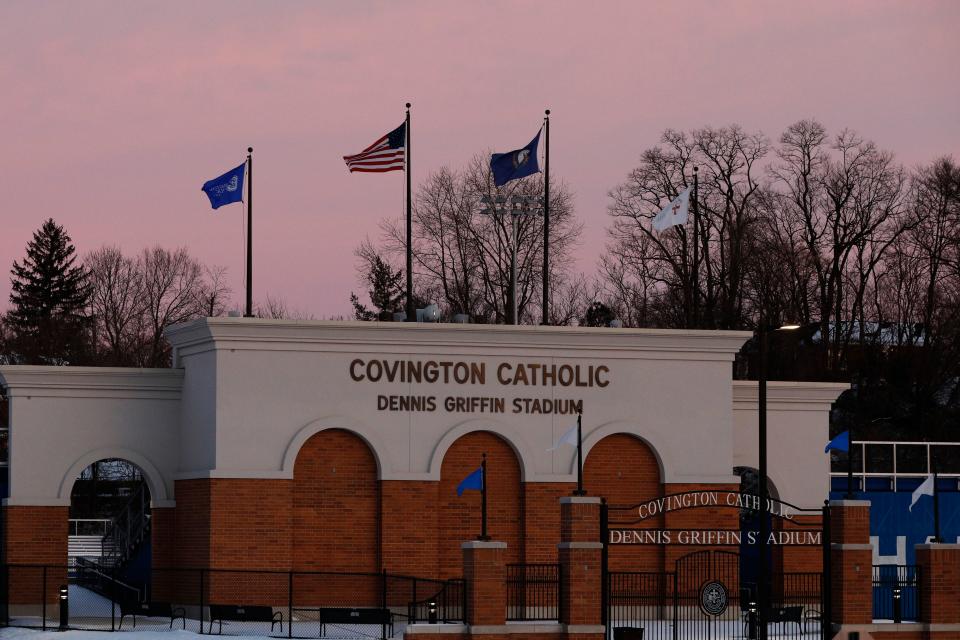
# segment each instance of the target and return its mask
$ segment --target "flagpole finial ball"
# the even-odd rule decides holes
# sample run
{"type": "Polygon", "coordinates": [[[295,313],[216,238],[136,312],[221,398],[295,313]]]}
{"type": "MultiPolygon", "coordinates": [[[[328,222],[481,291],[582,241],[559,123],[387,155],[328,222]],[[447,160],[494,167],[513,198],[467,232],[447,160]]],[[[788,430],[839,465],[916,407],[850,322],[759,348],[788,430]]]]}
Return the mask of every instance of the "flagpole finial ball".
{"type": "Polygon", "coordinates": [[[406,108],[408,109],[411,108],[411,103],[407,102],[406,104],[406,108]]]}
{"type": "Polygon", "coordinates": [[[699,167],[695,165],[693,169],[695,173],[699,171],[699,167]]]}
{"type": "Polygon", "coordinates": [[[252,147],[248,147],[248,153],[252,153],[253,149],[252,147]]]}
{"type": "Polygon", "coordinates": [[[551,112],[550,109],[546,109],[545,112],[546,115],[549,116],[551,112]]]}

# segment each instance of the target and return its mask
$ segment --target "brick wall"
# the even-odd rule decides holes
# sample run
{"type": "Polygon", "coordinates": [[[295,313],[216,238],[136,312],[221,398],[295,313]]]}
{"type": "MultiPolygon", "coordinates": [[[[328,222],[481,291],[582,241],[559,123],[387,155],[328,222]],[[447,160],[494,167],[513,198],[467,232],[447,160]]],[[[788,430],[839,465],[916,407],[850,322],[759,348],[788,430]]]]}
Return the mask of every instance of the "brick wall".
{"type": "Polygon", "coordinates": [[[506,563],[522,562],[521,527],[523,508],[520,465],[515,453],[507,442],[490,432],[479,431],[466,434],[455,441],[446,453],[442,463],[437,502],[439,566],[439,578],[458,577],[462,574],[461,543],[480,534],[480,491],[466,491],[460,498],[456,494],[456,487],[463,478],[480,466],[482,454],[487,453],[488,475],[487,484],[488,535],[494,540],[508,544],[504,554],[506,563]]]}
{"type": "MultiPolygon", "coordinates": [[[[305,443],[296,460],[293,481],[245,479],[177,480],[176,530],[172,537],[161,513],[154,534],[159,553],[154,564],[161,566],[169,555],[163,535],[176,542],[175,562],[178,566],[247,568],[377,572],[384,567],[388,572],[425,577],[460,577],[462,569],[461,542],[475,538],[480,529],[480,494],[471,490],[458,499],[455,486],[479,465],[484,451],[489,457],[489,536],[507,543],[506,562],[556,562],[560,530],[559,497],[572,493],[573,483],[521,483],[520,461],[508,443],[492,433],[480,431],[464,435],[450,447],[441,465],[441,481],[378,481],[375,459],[365,441],[347,431],[332,429],[318,433],[305,443]]],[[[658,461],[649,446],[634,436],[618,434],[602,439],[587,456],[584,475],[588,495],[601,496],[616,505],[632,505],[670,493],[699,489],[738,490],[738,485],[661,484],[658,461]]],[[[654,571],[672,570],[676,558],[705,547],[620,545],[611,548],[610,565],[613,570],[654,571]]],[[[702,508],[657,515],[638,526],[652,528],[717,528],[739,528],[738,510],[726,508],[702,508]]],[[[820,548],[790,547],[774,560],[788,571],[819,571],[820,548]]]]}
{"type": "Polygon", "coordinates": [[[960,569],[960,544],[922,544],[915,547],[916,561],[920,568],[921,590],[921,621],[933,624],[960,624],[960,569]]]}
{"type": "Polygon", "coordinates": [[[381,527],[383,566],[390,573],[430,578],[439,575],[438,532],[438,495],[439,483],[419,481],[381,481],[382,509],[381,527]]]}
{"type": "Polygon", "coordinates": [[[523,556],[528,563],[557,563],[557,544],[560,540],[560,514],[558,503],[560,497],[570,495],[576,488],[576,483],[524,483],[522,488],[523,492],[523,510],[524,514],[523,529],[523,556]]]}
{"type": "MultiPolygon", "coordinates": [[[[658,461],[649,446],[641,440],[629,434],[613,434],[602,439],[590,450],[584,462],[584,487],[588,495],[605,498],[610,505],[621,506],[635,505],[663,494],[658,461]]],[[[663,550],[659,546],[619,545],[611,548],[609,556],[610,570],[659,571],[663,570],[663,550]]],[[[664,522],[662,514],[630,527],[637,528],[662,528],[664,522]]]]}
{"type": "Polygon", "coordinates": [[[175,518],[176,564],[181,567],[190,568],[205,568],[209,566],[210,560],[211,509],[210,494],[211,480],[205,479],[175,480],[176,513],[175,518]]]}
{"type": "Polygon", "coordinates": [[[11,570],[8,587],[10,605],[25,604],[39,604],[44,598],[48,604],[57,602],[59,586],[67,582],[66,567],[67,561],[68,507],[8,506],[4,508],[3,521],[5,526],[6,562],[13,564],[36,564],[55,565],[59,568],[47,568],[45,586],[43,568],[15,568],[11,570]]]}
{"type": "Polygon", "coordinates": [[[322,431],[309,439],[300,450],[294,468],[292,558],[294,570],[370,572],[379,572],[380,562],[378,547],[380,487],[377,478],[376,460],[365,442],[350,432],[335,429],[322,431]]]}

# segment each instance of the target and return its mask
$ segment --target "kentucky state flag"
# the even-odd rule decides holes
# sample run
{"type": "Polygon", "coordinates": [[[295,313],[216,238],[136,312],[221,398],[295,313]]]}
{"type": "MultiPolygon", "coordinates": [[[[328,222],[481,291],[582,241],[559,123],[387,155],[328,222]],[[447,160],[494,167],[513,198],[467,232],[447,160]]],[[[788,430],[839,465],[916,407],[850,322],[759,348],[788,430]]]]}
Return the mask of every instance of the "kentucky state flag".
{"type": "Polygon", "coordinates": [[[467,490],[472,490],[483,491],[483,468],[479,467],[462,480],[457,487],[457,496],[460,497],[467,490]]]}
{"type": "Polygon", "coordinates": [[[220,176],[204,183],[202,189],[209,198],[212,208],[216,209],[223,205],[242,201],[246,162],[220,176]]]}
{"type": "Polygon", "coordinates": [[[502,186],[512,180],[528,176],[540,171],[537,158],[537,150],[540,134],[539,130],[534,139],[525,147],[508,152],[492,155],[490,164],[496,186],[502,186]]]}

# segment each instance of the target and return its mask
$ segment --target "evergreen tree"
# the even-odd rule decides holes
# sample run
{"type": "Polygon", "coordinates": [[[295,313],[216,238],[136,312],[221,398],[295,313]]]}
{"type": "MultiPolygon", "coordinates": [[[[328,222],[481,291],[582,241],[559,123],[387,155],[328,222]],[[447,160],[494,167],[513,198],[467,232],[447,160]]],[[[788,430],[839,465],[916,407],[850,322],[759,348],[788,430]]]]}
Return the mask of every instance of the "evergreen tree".
{"type": "Polygon", "coordinates": [[[614,312],[605,304],[598,301],[594,301],[587,310],[584,317],[581,322],[581,326],[594,327],[608,327],[615,318],[614,312]]]}
{"type": "Polygon", "coordinates": [[[354,308],[355,318],[359,320],[392,320],[393,313],[403,311],[403,303],[405,294],[403,283],[405,273],[401,270],[395,270],[378,256],[374,256],[366,276],[369,286],[368,295],[376,311],[371,310],[361,303],[355,293],[351,295],[351,303],[354,308]]]}
{"type": "Polygon", "coordinates": [[[77,364],[83,359],[88,321],[86,309],[90,291],[86,269],[81,265],[76,265],[75,248],[63,228],[49,218],[35,234],[27,246],[27,254],[22,263],[14,261],[12,271],[12,289],[10,300],[13,307],[6,316],[6,323],[12,335],[12,347],[21,362],[41,364],[77,364]]]}

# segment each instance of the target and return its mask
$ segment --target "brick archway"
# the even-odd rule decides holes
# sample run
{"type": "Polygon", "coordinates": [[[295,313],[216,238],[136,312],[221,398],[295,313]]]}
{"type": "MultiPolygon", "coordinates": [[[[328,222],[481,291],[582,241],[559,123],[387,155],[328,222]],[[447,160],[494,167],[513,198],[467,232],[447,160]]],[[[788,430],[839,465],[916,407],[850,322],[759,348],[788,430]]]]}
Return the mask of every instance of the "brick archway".
{"type": "Polygon", "coordinates": [[[476,491],[465,492],[460,498],[456,494],[456,488],[460,481],[480,465],[483,453],[487,453],[488,473],[488,533],[492,539],[507,543],[506,559],[508,563],[521,561],[521,547],[523,512],[522,505],[521,465],[512,446],[498,435],[487,431],[473,431],[458,438],[445,453],[441,467],[437,504],[439,577],[459,576],[462,572],[461,542],[473,539],[480,533],[480,494],[476,491]]]}
{"type": "Polygon", "coordinates": [[[379,488],[376,459],[366,442],[357,435],[343,429],[327,429],[314,434],[301,446],[294,465],[292,499],[293,504],[291,554],[293,569],[298,570],[317,571],[377,572],[380,568],[379,535],[379,488]]]}
{"type": "MultiPolygon", "coordinates": [[[[633,505],[661,496],[663,489],[660,467],[656,454],[643,440],[631,434],[617,433],[604,437],[591,448],[584,462],[584,487],[589,495],[605,498],[608,504],[620,506],[633,505]]],[[[663,567],[663,548],[656,546],[615,547],[609,558],[611,569],[631,571],[661,571],[663,567]]],[[[644,522],[639,528],[663,528],[663,514],[644,522]]]]}

